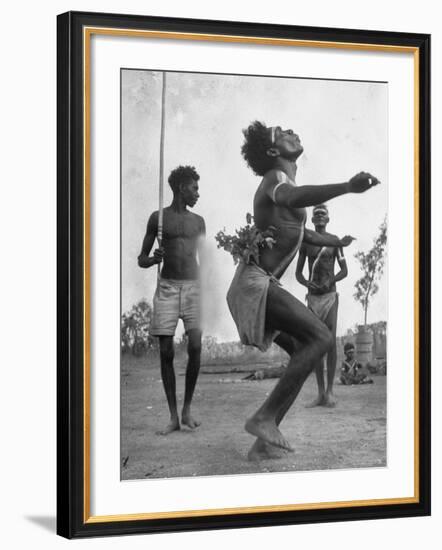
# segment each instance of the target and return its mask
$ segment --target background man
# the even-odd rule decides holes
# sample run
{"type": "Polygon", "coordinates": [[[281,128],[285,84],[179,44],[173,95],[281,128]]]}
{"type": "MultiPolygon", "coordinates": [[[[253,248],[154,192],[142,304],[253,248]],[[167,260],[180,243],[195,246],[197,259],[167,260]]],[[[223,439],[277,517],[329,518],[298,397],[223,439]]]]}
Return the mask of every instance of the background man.
{"type": "MultiPolygon", "coordinates": [[[[338,295],[336,291],[336,283],[346,277],[348,273],[346,262],[344,258],[342,247],[317,246],[303,243],[300,250],[297,264],[296,275],[297,280],[308,289],[307,298],[308,308],[323,322],[331,332],[333,341],[330,349],[325,357],[319,361],[315,371],[318,387],[318,397],[309,406],[322,406],[333,407],[336,402],[333,395],[333,386],[336,369],[337,354],[336,349],[336,334],[338,303],[338,295]],[[306,281],[303,273],[306,258],[308,258],[309,277],[306,281]],[[325,361],[327,366],[327,386],[325,389],[324,376],[324,365],[325,361]],[[336,275],[334,274],[335,262],[339,264],[340,270],[336,275]]],[[[321,204],[314,207],[312,221],[318,234],[332,236],[325,231],[330,218],[326,204],[321,204]]]]}
{"type": "Polygon", "coordinates": [[[201,251],[200,242],[205,234],[205,223],[202,217],[189,211],[188,207],[193,208],[199,198],[198,187],[199,176],[194,167],[188,166],[180,166],[172,171],[168,179],[173,195],[172,203],[163,210],[163,233],[161,246],[155,250],[153,256],[149,256],[158,232],[158,210],[152,213],[147,224],[147,228],[138,260],[138,265],[143,268],[149,268],[164,261],[153,301],[154,308],[150,334],[159,337],[161,369],[161,374],[170,413],[170,422],[159,434],[166,435],[181,428],[177,410],[175,371],[173,365],[174,353],[174,345],[173,340],[179,317],[183,320],[188,340],[188,360],[185,383],[185,394],[181,418],[181,422],[193,430],[201,423],[192,417],[190,407],[200,367],[201,341],[199,267],[196,253],[201,251]]]}

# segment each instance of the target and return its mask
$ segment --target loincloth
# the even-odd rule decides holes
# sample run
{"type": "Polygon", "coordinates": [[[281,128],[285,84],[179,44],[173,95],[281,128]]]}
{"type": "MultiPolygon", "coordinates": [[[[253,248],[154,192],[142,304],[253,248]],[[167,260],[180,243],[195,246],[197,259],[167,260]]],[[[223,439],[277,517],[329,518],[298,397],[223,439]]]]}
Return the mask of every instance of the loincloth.
{"type": "Polygon", "coordinates": [[[335,292],[329,292],[329,293],[318,295],[311,294],[307,294],[306,299],[308,307],[320,320],[325,321],[331,309],[337,300],[339,295],[335,292]]]}
{"type": "Polygon", "coordinates": [[[238,266],[227,294],[227,300],[229,308],[236,325],[241,342],[246,345],[252,345],[264,352],[268,349],[280,331],[268,330],[265,325],[268,288],[270,284],[280,284],[274,277],[255,264],[246,264],[242,261],[238,266]]]}

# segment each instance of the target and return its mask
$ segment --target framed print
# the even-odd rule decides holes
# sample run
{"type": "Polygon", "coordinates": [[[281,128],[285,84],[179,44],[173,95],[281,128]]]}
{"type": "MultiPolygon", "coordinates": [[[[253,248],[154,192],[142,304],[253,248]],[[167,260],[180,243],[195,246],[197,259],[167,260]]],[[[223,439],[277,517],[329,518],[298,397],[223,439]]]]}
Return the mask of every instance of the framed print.
{"type": "Polygon", "coordinates": [[[429,35],[71,12],[58,16],[58,425],[58,533],[66,538],[426,515],[430,513],[430,43],[429,35]]]}

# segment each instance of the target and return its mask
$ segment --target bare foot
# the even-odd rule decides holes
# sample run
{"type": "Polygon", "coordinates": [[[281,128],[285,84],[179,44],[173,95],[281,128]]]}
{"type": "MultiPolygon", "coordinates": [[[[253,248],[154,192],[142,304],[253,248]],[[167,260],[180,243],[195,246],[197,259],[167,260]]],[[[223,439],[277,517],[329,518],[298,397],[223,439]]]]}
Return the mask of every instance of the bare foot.
{"type": "Polygon", "coordinates": [[[287,450],[293,452],[294,450],[278,429],[274,421],[264,420],[260,420],[255,417],[252,417],[246,421],[245,428],[246,431],[270,444],[287,450]]]}
{"type": "Polygon", "coordinates": [[[257,461],[273,459],[280,459],[286,456],[286,451],[282,449],[269,444],[262,440],[263,439],[258,438],[254,443],[248,453],[248,461],[257,461]]]}
{"type": "Polygon", "coordinates": [[[325,395],[325,399],[324,406],[327,407],[332,408],[336,406],[337,402],[336,399],[332,393],[328,393],[325,395]]]}
{"type": "Polygon", "coordinates": [[[162,430],[158,430],[155,435],[160,435],[164,436],[169,434],[173,432],[174,431],[180,430],[180,424],[178,418],[174,419],[171,419],[171,420],[167,426],[162,430]]]}
{"type": "Polygon", "coordinates": [[[181,420],[182,424],[188,426],[191,430],[195,429],[201,425],[201,422],[193,418],[190,412],[183,412],[182,415],[181,420]]]}
{"type": "Polygon", "coordinates": [[[325,395],[319,395],[314,401],[304,406],[307,408],[311,408],[321,406],[326,406],[326,399],[325,395]]]}

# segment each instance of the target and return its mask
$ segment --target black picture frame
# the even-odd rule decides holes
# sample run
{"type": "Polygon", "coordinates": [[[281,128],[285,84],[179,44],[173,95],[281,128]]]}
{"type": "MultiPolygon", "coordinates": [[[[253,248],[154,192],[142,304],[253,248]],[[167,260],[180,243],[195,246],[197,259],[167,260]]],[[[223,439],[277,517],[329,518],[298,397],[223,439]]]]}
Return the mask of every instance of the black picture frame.
{"type": "Polygon", "coordinates": [[[431,303],[430,284],[430,58],[430,36],[426,34],[402,33],[202,20],[76,12],[68,12],[57,17],[57,178],[58,186],[57,209],[57,305],[57,363],[57,534],[69,538],[210,529],[236,528],[430,515],[430,328],[431,303]],[[418,85],[418,206],[419,221],[418,252],[419,287],[417,296],[419,321],[418,332],[418,389],[417,403],[419,432],[417,497],[414,502],[355,506],[325,507],[314,509],[241,513],[225,513],[197,516],[167,517],[95,521],[88,514],[88,492],[85,488],[85,477],[88,473],[88,466],[85,462],[85,401],[89,398],[84,369],[85,353],[85,249],[87,245],[84,238],[86,213],[84,207],[84,43],[86,27],[98,27],[237,36],[352,44],[404,47],[413,49],[419,62],[418,85]]]}

